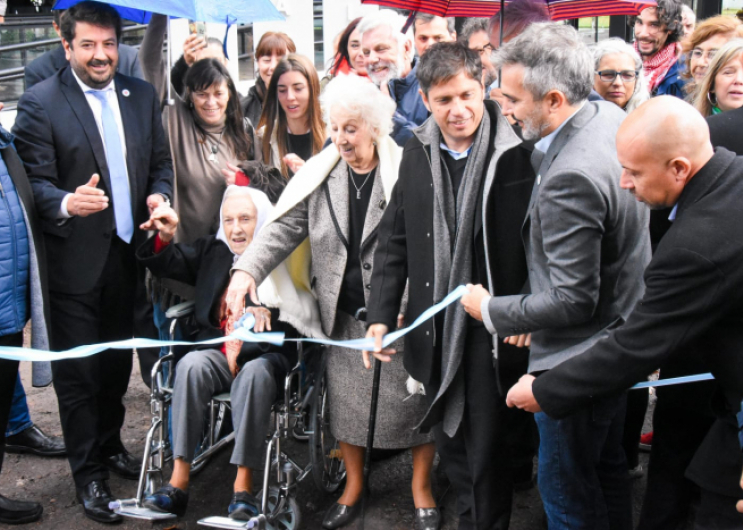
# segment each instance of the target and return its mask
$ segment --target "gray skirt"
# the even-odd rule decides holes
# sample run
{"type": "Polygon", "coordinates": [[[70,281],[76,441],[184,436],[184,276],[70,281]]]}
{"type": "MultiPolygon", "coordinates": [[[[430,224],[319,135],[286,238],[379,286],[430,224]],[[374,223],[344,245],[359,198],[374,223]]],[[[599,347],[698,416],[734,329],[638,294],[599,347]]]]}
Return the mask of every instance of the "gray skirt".
{"type": "MultiPolygon", "coordinates": [[[[371,398],[373,371],[365,369],[360,351],[337,347],[329,347],[326,374],[328,386],[331,431],[338,440],[357,446],[365,446],[368,426],[371,398]]],[[[399,352],[392,356],[392,362],[382,364],[380,388],[374,442],[374,447],[385,449],[399,449],[411,447],[434,441],[432,434],[420,434],[414,428],[423,418],[427,409],[426,396],[416,395],[409,397],[406,387],[408,375],[403,366],[402,339],[392,346],[399,352]]],[[[366,334],[365,325],[339,309],[332,336],[334,340],[358,339],[366,334]]]]}

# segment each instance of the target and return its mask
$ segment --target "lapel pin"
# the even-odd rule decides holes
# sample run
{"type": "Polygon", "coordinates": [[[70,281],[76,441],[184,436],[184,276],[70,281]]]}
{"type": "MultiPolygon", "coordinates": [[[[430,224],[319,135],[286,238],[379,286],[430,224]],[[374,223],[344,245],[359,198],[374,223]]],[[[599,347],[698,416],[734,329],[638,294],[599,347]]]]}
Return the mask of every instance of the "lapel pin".
{"type": "Polygon", "coordinates": [[[379,208],[383,210],[386,206],[386,200],[383,199],[379,201],[379,208]]]}
{"type": "Polygon", "coordinates": [[[541,174],[537,176],[537,185],[540,185],[541,183],[541,174]]]}
{"type": "Polygon", "coordinates": [[[131,93],[130,92],[128,89],[124,89],[123,91],[122,89],[122,95],[125,97],[129,97],[131,93]]]}

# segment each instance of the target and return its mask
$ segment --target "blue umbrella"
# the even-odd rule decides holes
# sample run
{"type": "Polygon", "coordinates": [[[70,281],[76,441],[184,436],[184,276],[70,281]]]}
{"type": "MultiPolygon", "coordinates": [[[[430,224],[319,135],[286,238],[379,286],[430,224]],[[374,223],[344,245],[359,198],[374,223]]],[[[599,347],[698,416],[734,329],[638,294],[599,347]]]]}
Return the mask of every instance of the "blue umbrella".
{"type": "MultiPolygon", "coordinates": [[[[185,18],[198,21],[220,23],[230,25],[238,23],[249,23],[259,21],[285,20],[270,0],[117,0],[98,0],[114,6],[123,18],[140,23],[148,23],[152,13],[168,15],[175,18],[185,18]]],[[[83,0],[58,0],[53,9],[67,9],[83,0]]]]}
{"type": "MultiPolygon", "coordinates": [[[[248,23],[260,21],[285,20],[270,0],[126,0],[97,0],[115,7],[122,18],[143,24],[148,23],[153,13],[167,15],[173,18],[185,18],[196,21],[220,23],[227,25],[224,42],[224,51],[227,58],[226,37],[231,25],[238,23],[248,23]]],[[[66,9],[84,0],[58,0],[52,9],[66,9]]],[[[167,104],[172,105],[173,101],[171,97],[171,84],[168,80],[167,104]]],[[[168,78],[170,75],[170,54],[168,54],[168,78]]],[[[169,49],[171,32],[169,29],[168,33],[169,49]]]]}

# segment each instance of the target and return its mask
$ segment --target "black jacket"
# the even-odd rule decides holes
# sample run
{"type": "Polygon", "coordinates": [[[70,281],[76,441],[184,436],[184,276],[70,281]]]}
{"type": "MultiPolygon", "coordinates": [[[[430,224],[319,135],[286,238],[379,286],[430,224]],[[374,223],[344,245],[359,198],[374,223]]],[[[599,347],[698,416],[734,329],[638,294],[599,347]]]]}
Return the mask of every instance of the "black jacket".
{"type": "MultiPolygon", "coordinates": [[[[406,281],[409,280],[409,300],[405,316],[406,322],[410,323],[429,307],[440,300],[432,300],[432,287],[434,280],[434,254],[433,221],[434,197],[429,148],[414,135],[404,149],[397,182],[379,227],[379,244],[375,254],[368,313],[368,323],[385,323],[392,330],[406,281]],[[400,245],[382,244],[389,239],[405,242],[400,245]]],[[[532,147],[522,144],[504,153],[499,161],[491,194],[480,203],[485,205],[489,222],[488,233],[492,234],[490,262],[493,273],[492,281],[498,295],[516,294],[522,291],[527,279],[527,269],[521,229],[529,202],[535,176],[530,161],[532,147]]],[[[405,368],[413,378],[425,384],[431,381],[434,360],[441,358],[434,345],[439,349],[443,323],[443,312],[436,318],[423,324],[405,336],[405,368]]],[[[528,351],[505,345],[499,351],[500,362],[526,362],[528,351]]],[[[485,107],[491,118],[491,138],[495,139],[496,107],[495,102],[485,101],[485,107]]],[[[485,261],[484,247],[475,245],[478,261],[485,261]]],[[[489,161],[494,151],[492,140],[487,156],[489,161]]],[[[483,230],[478,213],[476,231],[483,230]]]]}
{"type": "Polygon", "coordinates": [[[724,147],[740,156],[743,155],[743,107],[737,109],[710,116],[706,119],[710,129],[712,145],[716,147],[724,147]]]}
{"type": "MultiPolygon", "coordinates": [[[[69,294],[82,294],[90,291],[99,279],[109,254],[110,243],[115,230],[114,207],[86,217],[74,217],[60,224],[58,214],[64,196],[89,181],[94,172],[100,175],[99,187],[111,198],[110,178],[103,141],[91,109],[69,66],[24,93],[18,104],[18,112],[13,130],[19,155],[23,161],[33,190],[37,211],[42,223],[48,259],[56,270],[49,277],[50,291],[69,294]]],[[[150,217],[145,199],[156,192],[172,198],[172,163],[162,124],[160,102],[152,84],[116,73],[115,83],[127,147],[126,158],[136,242],[144,241],[146,234],[135,228],[150,217]]]]}
{"type": "Polygon", "coordinates": [[[714,156],[688,183],[679,199],[676,219],[660,243],[644,275],[646,293],[623,325],[585,353],[567,361],[537,378],[533,385],[533,392],[542,409],[552,417],[561,418],[601,397],[619,392],[640,381],[679,351],[695,351],[713,374],[723,390],[714,405],[718,418],[686,474],[705,489],[731,496],[741,495],[739,483],[743,461],[739,450],[733,452],[738,461],[721,460],[718,454],[732,454],[724,448],[738,447],[736,414],[743,398],[743,264],[743,242],[740,237],[743,215],[739,202],[743,194],[743,158],[719,147],[714,156]]]}
{"type": "MultiPolygon", "coordinates": [[[[223,296],[229,284],[231,270],[233,263],[233,255],[228,246],[213,236],[196,240],[190,244],[181,243],[168,245],[159,254],[154,254],[154,237],[147,240],[137,251],[137,258],[157,277],[179,281],[195,287],[195,319],[198,325],[198,331],[192,340],[199,341],[225,336],[217,321],[223,296]]],[[[240,362],[247,362],[269,351],[279,351],[292,363],[296,362],[296,345],[288,343],[281,347],[264,344],[244,342],[240,355],[240,362]]],[[[296,331],[290,326],[278,321],[279,309],[272,309],[272,330],[285,332],[288,337],[297,337],[296,331]]],[[[204,346],[199,349],[211,348],[215,346],[204,346]]],[[[250,302],[248,297],[245,302],[250,302]]]]}

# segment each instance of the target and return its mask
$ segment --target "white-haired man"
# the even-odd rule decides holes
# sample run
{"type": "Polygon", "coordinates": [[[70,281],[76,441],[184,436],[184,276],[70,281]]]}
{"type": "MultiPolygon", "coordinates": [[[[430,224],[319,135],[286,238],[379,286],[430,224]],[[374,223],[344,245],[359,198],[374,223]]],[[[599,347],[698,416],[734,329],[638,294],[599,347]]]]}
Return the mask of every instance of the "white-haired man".
{"type": "Polygon", "coordinates": [[[403,146],[412,136],[412,130],[421,124],[428,118],[429,114],[419,94],[419,85],[416,76],[417,62],[414,58],[413,40],[410,36],[401,32],[405,24],[405,18],[390,10],[381,10],[363,18],[357,29],[360,34],[367,72],[371,80],[384,92],[389,94],[397,105],[392,136],[398,145],[403,146]]]}

